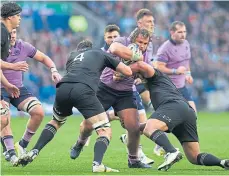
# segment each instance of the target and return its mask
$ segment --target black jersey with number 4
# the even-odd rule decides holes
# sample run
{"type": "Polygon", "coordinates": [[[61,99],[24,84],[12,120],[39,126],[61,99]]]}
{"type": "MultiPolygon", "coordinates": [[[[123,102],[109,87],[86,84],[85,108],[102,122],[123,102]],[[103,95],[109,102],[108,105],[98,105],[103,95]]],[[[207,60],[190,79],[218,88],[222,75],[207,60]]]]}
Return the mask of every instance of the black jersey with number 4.
{"type": "Polygon", "coordinates": [[[99,83],[100,76],[105,67],[108,67],[115,70],[118,65],[121,61],[114,59],[112,55],[103,51],[100,49],[90,49],[83,52],[81,51],[82,52],[75,51],[71,52],[67,62],[66,67],[67,72],[65,76],[61,79],[60,83],[63,82],[80,82],[86,84],[96,91],[99,83]]]}
{"type": "Polygon", "coordinates": [[[1,22],[1,59],[4,60],[8,57],[9,53],[10,37],[9,31],[7,29],[5,25],[1,22]]]}
{"type": "Polygon", "coordinates": [[[153,77],[149,78],[147,78],[147,85],[149,89],[150,93],[151,101],[153,106],[155,110],[161,105],[174,100],[181,100],[187,102],[185,99],[176,87],[172,82],[168,76],[156,69],[155,68],[155,73],[153,77]]]}

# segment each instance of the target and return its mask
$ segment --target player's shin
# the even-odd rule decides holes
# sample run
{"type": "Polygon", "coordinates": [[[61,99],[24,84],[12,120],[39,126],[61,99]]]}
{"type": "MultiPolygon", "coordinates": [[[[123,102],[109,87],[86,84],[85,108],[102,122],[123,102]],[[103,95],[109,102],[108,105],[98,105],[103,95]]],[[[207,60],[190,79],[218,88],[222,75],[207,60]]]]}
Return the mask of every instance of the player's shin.
{"type": "Polygon", "coordinates": [[[57,122],[55,120],[51,120],[48,124],[47,123],[41,134],[36,144],[33,148],[34,149],[36,149],[40,152],[41,149],[48,143],[52,140],[57,131],[61,125],[57,122]]]}
{"type": "Polygon", "coordinates": [[[93,164],[100,165],[102,163],[103,157],[106,151],[108,146],[109,146],[111,135],[111,131],[110,124],[109,122],[105,124],[104,124],[96,129],[95,129],[99,137],[98,137],[94,146],[94,157],[93,164]]]}
{"type": "Polygon", "coordinates": [[[168,138],[163,131],[159,130],[155,130],[157,131],[154,131],[150,137],[150,139],[156,143],[158,145],[163,147],[163,148],[166,152],[167,153],[172,153],[177,151],[174,147],[170,142],[168,138]]]}
{"type": "Polygon", "coordinates": [[[70,157],[71,159],[75,159],[79,157],[80,154],[83,149],[83,148],[88,141],[88,140],[91,135],[93,130],[94,130],[91,124],[91,122],[90,124],[87,120],[83,120],[85,121],[81,122],[80,127],[80,134],[77,141],[76,142],[71,148],[70,153],[70,157]]]}

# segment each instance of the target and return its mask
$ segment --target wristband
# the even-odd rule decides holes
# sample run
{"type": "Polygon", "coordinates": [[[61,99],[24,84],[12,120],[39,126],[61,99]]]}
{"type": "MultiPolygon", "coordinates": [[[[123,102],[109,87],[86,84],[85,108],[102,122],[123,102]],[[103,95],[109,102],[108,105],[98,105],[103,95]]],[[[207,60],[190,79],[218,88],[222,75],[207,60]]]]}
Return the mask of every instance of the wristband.
{"type": "Polygon", "coordinates": [[[172,69],[172,74],[176,74],[177,73],[177,69],[172,69]]]}
{"type": "Polygon", "coordinates": [[[51,73],[56,72],[58,72],[56,68],[57,67],[51,67],[50,69],[51,73]]]}
{"type": "Polygon", "coordinates": [[[188,71],[184,74],[186,74],[186,76],[191,76],[191,71],[188,71]]]}

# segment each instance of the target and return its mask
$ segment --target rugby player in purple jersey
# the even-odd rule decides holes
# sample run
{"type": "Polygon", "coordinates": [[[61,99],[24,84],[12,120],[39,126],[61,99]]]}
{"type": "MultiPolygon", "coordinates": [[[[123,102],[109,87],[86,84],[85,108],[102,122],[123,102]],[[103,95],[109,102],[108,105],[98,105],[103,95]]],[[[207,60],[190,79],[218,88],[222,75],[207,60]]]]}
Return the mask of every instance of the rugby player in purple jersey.
{"type": "MultiPolygon", "coordinates": [[[[135,103],[133,92],[134,76],[130,77],[125,77],[121,80],[118,81],[113,79],[115,73],[112,69],[106,68],[100,78],[101,81],[98,88],[97,95],[98,98],[106,111],[112,106],[119,117],[122,125],[128,132],[129,137],[127,146],[129,154],[128,155],[128,166],[131,168],[150,168],[151,166],[141,162],[138,156],[138,150],[140,135],[140,128],[137,109],[136,102],[135,103]]],[[[148,45],[150,37],[148,30],[136,28],[129,37],[120,37],[116,38],[109,48],[109,52],[110,52],[116,56],[116,59],[124,61],[124,60],[128,60],[135,61],[144,59],[144,56],[142,55],[142,51],[145,51],[148,45]],[[140,47],[136,50],[132,50],[127,47],[132,43],[136,44],[140,47]]],[[[84,120],[84,130],[80,134],[79,138],[74,147],[77,152],[77,157],[78,157],[88,137],[90,136],[93,129],[90,124],[87,124],[84,120]]]]}
{"type": "MultiPolygon", "coordinates": [[[[115,38],[120,37],[120,30],[118,26],[113,24],[109,25],[107,25],[104,31],[104,40],[105,42],[104,47],[101,48],[102,50],[107,52],[111,44],[114,40],[115,38]]],[[[134,95],[136,99],[137,107],[139,115],[139,120],[141,124],[147,120],[146,114],[141,98],[139,94],[136,90],[135,85],[133,85],[133,87],[134,95]]],[[[145,163],[146,164],[150,164],[154,163],[154,160],[151,159],[146,156],[142,150],[142,145],[139,145],[138,157],[140,158],[141,162],[145,163]]],[[[117,117],[112,107],[108,110],[107,109],[107,114],[110,121],[117,120],[119,120],[119,117],[117,117]]],[[[70,152],[70,156],[72,159],[76,159],[78,156],[77,148],[76,147],[77,141],[76,144],[72,147],[70,152]]],[[[127,145],[127,140],[128,142],[127,135],[125,134],[123,134],[120,138],[123,143],[127,145]]],[[[149,16],[146,21],[150,20],[152,24],[153,20],[151,14],[151,12],[148,14],[149,16]]],[[[84,121],[83,121],[80,126],[80,131],[83,131],[84,125],[83,126],[84,121]]],[[[87,141],[84,146],[88,146],[89,144],[90,137],[88,137],[87,141]]],[[[140,14],[143,14],[143,10],[138,16],[142,16],[140,19],[145,15],[147,15],[147,13],[145,13],[142,15],[140,14]]],[[[150,30],[152,29],[151,25],[150,27],[149,26],[150,30]]]]}
{"type": "MultiPolygon", "coordinates": [[[[18,110],[23,111],[29,113],[30,117],[27,124],[25,132],[20,141],[16,143],[14,149],[14,144],[12,132],[10,124],[5,127],[2,131],[1,136],[6,148],[10,158],[16,155],[15,149],[16,149],[19,157],[24,154],[29,143],[33,135],[34,135],[43,119],[44,115],[44,112],[40,102],[23,84],[23,71],[7,70],[3,70],[3,73],[9,82],[19,88],[20,92],[20,96],[17,98],[12,98],[8,93],[4,87],[1,88],[2,95],[5,103],[9,106],[11,104],[17,108],[18,110]]],[[[13,29],[11,33],[11,38],[10,45],[11,43],[10,51],[11,49],[10,55],[6,58],[6,62],[13,63],[21,62],[26,61],[30,58],[32,58],[42,63],[50,69],[51,73],[52,80],[56,83],[61,79],[61,77],[57,70],[55,65],[51,59],[46,55],[40,51],[30,44],[19,39],[17,37],[16,29],[13,29]]],[[[10,123],[10,115],[8,119],[10,123]]]]}
{"type": "Polygon", "coordinates": [[[176,21],[171,24],[170,29],[170,39],[164,42],[158,50],[157,53],[157,59],[156,63],[157,69],[158,69],[164,73],[168,74],[169,77],[179,90],[187,101],[188,101],[190,105],[195,111],[196,113],[196,107],[190,92],[189,91],[186,86],[186,83],[191,84],[193,83],[193,79],[191,75],[190,64],[191,56],[190,45],[186,38],[187,33],[186,32],[186,27],[184,23],[180,21],[176,21]]]}

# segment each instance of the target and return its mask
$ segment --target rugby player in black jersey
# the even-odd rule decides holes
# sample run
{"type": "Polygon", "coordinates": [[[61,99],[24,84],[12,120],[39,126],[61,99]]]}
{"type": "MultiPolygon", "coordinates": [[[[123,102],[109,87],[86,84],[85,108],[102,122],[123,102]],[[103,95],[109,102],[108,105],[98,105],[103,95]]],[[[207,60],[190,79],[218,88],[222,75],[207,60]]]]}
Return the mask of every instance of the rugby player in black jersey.
{"type": "Polygon", "coordinates": [[[174,148],[174,146],[170,142],[164,132],[170,132],[174,134],[180,142],[187,158],[191,163],[196,165],[215,166],[219,166],[226,169],[229,169],[229,160],[224,159],[222,160],[211,154],[205,153],[201,153],[199,144],[197,128],[196,122],[197,118],[196,114],[194,110],[172,82],[168,76],[158,70],[147,64],[141,61],[140,61],[130,65],[133,72],[139,72],[146,78],[147,82],[147,86],[149,90],[152,103],[154,107],[155,111],[147,121],[146,124],[142,124],[142,128],[143,132],[146,136],[157,144],[163,147],[166,153],[165,157],[165,161],[158,168],[158,170],[168,170],[171,166],[182,158],[182,154],[174,148]]]}
{"type": "Polygon", "coordinates": [[[57,131],[65,122],[68,116],[72,115],[72,109],[73,107],[77,108],[84,117],[88,123],[92,125],[98,135],[94,148],[93,172],[118,172],[118,170],[107,167],[102,164],[102,160],[110,141],[111,133],[110,123],[103,107],[96,95],[100,76],[104,68],[108,67],[120,72],[127,76],[131,76],[132,72],[130,68],[123,63],[113,58],[111,54],[105,52],[100,49],[92,49],[92,42],[85,40],[78,44],[76,51],[71,52],[68,60],[66,66],[67,73],[66,74],[57,85],[57,89],[53,112],[53,119],[46,125],[33,149],[20,160],[20,164],[25,165],[33,161],[44,146],[53,139],[54,136],[57,131]]]}

